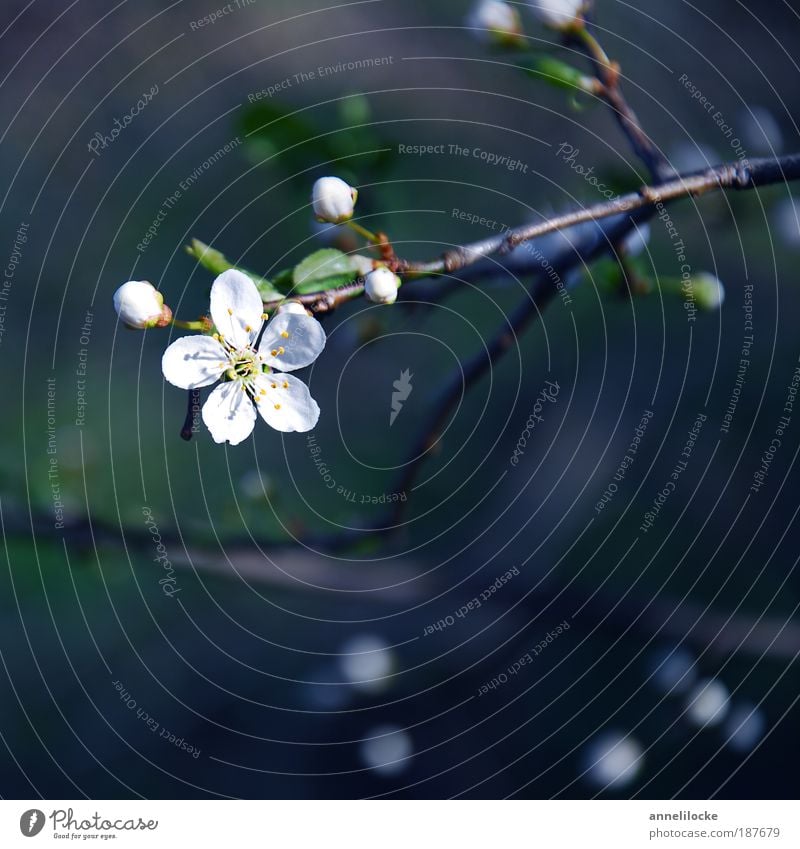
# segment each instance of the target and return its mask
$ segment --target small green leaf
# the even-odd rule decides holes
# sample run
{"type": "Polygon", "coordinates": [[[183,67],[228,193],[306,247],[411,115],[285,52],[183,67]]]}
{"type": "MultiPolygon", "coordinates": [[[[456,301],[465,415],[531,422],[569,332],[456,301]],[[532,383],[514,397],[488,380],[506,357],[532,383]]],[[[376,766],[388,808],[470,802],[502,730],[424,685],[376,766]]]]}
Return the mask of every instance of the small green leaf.
{"type": "Polygon", "coordinates": [[[363,257],[350,256],[336,249],[322,249],[305,258],[294,268],[291,294],[307,294],[325,291],[350,284],[359,276],[359,262],[363,257]]]}
{"type": "Polygon", "coordinates": [[[356,275],[335,275],[295,286],[293,292],[298,295],[312,294],[318,292],[327,291],[348,285],[354,282],[356,275]]]}
{"type": "Polygon", "coordinates": [[[572,91],[576,90],[590,93],[595,92],[597,82],[572,66],[550,56],[541,54],[530,54],[518,61],[528,74],[552,85],[572,91]]]}
{"type": "Polygon", "coordinates": [[[197,239],[192,239],[191,244],[186,246],[186,252],[195,259],[202,266],[215,275],[219,275],[225,271],[232,269],[240,271],[252,279],[264,301],[275,300],[282,297],[281,291],[268,279],[256,274],[245,268],[231,264],[222,253],[197,239]]]}
{"type": "Polygon", "coordinates": [[[295,287],[306,285],[335,277],[348,277],[354,279],[357,273],[349,256],[336,249],[322,249],[310,255],[300,262],[294,269],[293,280],[295,287]]]}

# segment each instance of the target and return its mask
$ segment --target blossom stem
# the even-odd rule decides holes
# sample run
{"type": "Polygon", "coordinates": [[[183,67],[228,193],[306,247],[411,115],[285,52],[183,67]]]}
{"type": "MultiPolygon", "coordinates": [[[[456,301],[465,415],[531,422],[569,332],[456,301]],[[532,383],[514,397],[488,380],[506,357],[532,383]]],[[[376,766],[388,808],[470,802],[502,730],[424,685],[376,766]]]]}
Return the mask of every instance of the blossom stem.
{"type": "Polygon", "coordinates": [[[195,321],[186,321],[174,319],[170,322],[172,326],[182,329],[200,331],[208,331],[211,327],[210,322],[206,318],[202,318],[195,321]]]}
{"type": "Polygon", "coordinates": [[[600,65],[605,67],[609,72],[618,72],[618,67],[608,56],[600,43],[594,35],[584,26],[574,28],[570,31],[570,35],[580,41],[582,45],[591,58],[600,65]]]}
{"type": "Polygon", "coordinates": [[[382,238],[351,219],[345,222],[347,226],[366,239],[374,244],[378,245],[382,244],[382,238]]]}

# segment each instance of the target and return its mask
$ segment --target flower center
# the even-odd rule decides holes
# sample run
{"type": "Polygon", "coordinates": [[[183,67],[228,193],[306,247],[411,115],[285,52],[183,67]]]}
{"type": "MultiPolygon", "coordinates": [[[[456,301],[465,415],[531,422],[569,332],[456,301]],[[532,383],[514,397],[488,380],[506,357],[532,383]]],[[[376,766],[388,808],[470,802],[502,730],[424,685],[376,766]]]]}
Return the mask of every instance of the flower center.
{"type": "Polygon", "coordinates": [[[230,381],[239,381],[245,388],[249,388],[255,377],[263,371],[263,362],[261,356],[254,350],[247,348],[229,351],[229,365],[226,371],[226,375],[230,381]]]}

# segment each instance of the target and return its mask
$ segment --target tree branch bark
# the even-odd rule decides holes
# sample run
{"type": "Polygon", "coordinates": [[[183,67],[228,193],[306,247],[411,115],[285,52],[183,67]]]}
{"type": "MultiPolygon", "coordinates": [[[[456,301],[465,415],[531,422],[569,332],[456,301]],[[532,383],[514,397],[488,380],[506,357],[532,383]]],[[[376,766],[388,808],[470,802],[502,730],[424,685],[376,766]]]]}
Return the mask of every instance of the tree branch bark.
{"type": "MultiPolygon", "coordinates": [[[[451,274],[469,267],[487,257],[507,254],[516,247],[541,236],[587,222],[600,220],[645,209],[657,210],[659,206],[687,197],[697,197],[711,192],[725,190],[749,190],[762,186],[800,179],[800,153],[781,157],[747,160],[728,163],[685,175],[679,175],[656,185],[644,186],[636,192],[620,196],[612,200],[569,212],[536,224],[526,224],[449,251],[433,261],[419,262],[398,259],[394,269],[401,276],[412,279],[451,274]]],[[[316,314],[324,314],[363,294],[365,282],[360,278],[354,282],[330,291],[307,294],[295,298],[316,314]]]]}

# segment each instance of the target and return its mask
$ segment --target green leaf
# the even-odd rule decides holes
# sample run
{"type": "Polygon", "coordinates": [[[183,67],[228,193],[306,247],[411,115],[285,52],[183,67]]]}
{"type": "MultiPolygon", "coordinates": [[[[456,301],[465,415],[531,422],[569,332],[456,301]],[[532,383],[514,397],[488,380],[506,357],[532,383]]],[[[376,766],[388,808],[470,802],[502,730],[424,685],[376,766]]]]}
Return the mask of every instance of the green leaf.
{"type": "Polygon", "coordinates": [[[275,300],[282,297],[281,291],[275,287],[272,281],[258,275],[247,269],[230,263],[222,253],[197,239],[192,239],[191,244],[186,246],[186,252],[195,259],[202,266],[215,275],[219,275],[227,270],[234,269],[242,272],[253,280],[263,300],[275,300]]]}
{"type": "Polygon", "coordinates": [[[335,277],[347,277],[354,279],[357,273],[349,256],[336,249],[322,249],[308,256],[295,267],[293,275],[294,286],[306,285],[335,277]]]}
{"type": "Polygon", "coordinates": [[[320,250],[308,256],[295,267],[293,274],[292,294],[306,294],[325,291],[350,284],[358,277],[359,273],[355,258],[347,255],[338,250],[329,248],[320,250]]]}
{"type": "Polygon", "coordinates": [[[531,54],[519,60],[519,63],[529,75],[548,83],[556,87],[567,89],[574,92],[575,90],[592,93],[595,89],[596,82],[576,68],[548,55],[540,54],[531,54]]]}
{"type": "Polygon", "coordinates": [[[293,292],[298,295],[312,294],[318,292],[327,291],[351,284],[357,278],[354,273],[349,275],[336,275],[319,279],[301,284],[295,286],[293,292]]]}

